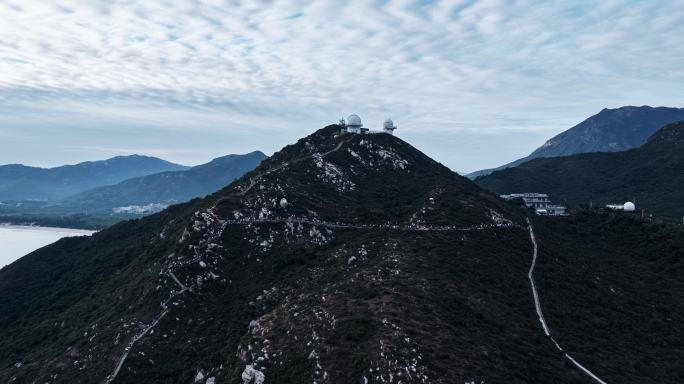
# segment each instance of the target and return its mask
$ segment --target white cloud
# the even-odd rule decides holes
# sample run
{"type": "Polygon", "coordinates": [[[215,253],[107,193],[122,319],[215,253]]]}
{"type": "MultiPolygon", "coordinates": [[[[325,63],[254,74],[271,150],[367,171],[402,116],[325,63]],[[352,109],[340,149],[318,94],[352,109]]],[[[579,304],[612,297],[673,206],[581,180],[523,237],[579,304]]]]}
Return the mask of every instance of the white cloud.
{"type": "MultiPolygon", "coordinates": [[[[340,113],[359,112],[369,124],[378,124],[386,114],[394,116],[405,130],[451,136],[464,132],[558,131],[605,107],[626,104],[683,104],[684,97],[679,89],[684,78],[684,8],[675,0],[593,2],[466,0],[418,2],[404,0],[335,2],[267,1],[34,1],[0,0],[0,103],[17,109],[74,110],[83,118],[127,117],[148,120],[161,128],[196,125],[195,115],[205,113],[213,117],[203,122],[239,122],[258,131],[261,121],[275,122],[294,134],[304,121],[312,129],[336,118],[340,113]]],[[[1,123],[34,115],[0,117],[1,123]]],[[[450,164],[458,168],[474,168],[480,165],[450,164]]]]}

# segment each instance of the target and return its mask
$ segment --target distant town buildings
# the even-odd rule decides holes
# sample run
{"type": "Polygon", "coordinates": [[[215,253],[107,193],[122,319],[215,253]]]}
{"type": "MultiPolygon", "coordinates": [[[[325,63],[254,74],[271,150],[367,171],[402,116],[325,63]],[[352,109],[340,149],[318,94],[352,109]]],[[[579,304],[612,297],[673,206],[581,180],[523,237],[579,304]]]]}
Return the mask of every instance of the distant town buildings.
{"type": "Polygon", "coordinates": [[[385,133],[392,134],[398,128],[390,118],[386,119],[383,123],[382,130],[376,131],[370,131],[370,128],[363,127],[363,124],[360,117],[355,114],[350,114],[346,120],[343,118],[339,120],[339,124],[345,132],[358,134],[379,133],[385,133]]]}
{"type": "Polygon", "coordinates": [[[550,216],[561,216],[566,215],[566,208],[563,206],[555,205],[551,204],[550,200],[547,194],[537,193],[519,193],[517,194],[500,195],[502,199],[509,200],[520,198],[522,199],[526,207],[533,209],[537,215],[550,216]]]}

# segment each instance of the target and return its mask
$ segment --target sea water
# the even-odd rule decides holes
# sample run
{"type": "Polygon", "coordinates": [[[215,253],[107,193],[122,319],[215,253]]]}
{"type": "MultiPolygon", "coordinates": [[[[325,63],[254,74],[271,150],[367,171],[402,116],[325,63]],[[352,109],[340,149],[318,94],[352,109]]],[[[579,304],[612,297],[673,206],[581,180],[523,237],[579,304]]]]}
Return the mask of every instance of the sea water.
{"type": "Polygon", "coordinates": [[[0,225],[0,268],[11,263],[25,255],[31,252],[54,242],[64,237],[73,236],[91,235],[94,231],[81,230],[77,229],[58,228],[31,226],[22,226],[0,225]]]}

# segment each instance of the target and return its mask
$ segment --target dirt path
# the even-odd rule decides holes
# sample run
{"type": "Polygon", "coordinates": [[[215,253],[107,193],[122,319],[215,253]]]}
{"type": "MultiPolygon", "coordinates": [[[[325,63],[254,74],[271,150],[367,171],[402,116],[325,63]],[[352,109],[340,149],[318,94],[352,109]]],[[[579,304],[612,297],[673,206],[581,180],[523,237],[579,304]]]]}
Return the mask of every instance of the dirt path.
{"type": "Polygon", "coordinates": [[[600,384],[608,384],[601,379],[563,350],[563,349],[555,340],[552,336],[544,318],[538,292],[536,286],[533,275],[538,255],[538,248],[532,225],[527,218],[528,227],[531,241],[533,245],[533,253],[532,262],[528,274],[528,279],[529,279],[533,295],[535,307],[541,326],[546,336],[549,337],[559,351],[563,353],[566,358],[574,365],[590,377],[596,382],[600,384]]]}
{"type": "MultiPolygon", "coordinates": [[[[283,163],[268,170],[264,172],[257,174],[249,179],[249,184],[243,189],[239,190],[236,194],[238,196],[243,196],[247,194],[258,182],[262,177],[269,174],[279,170],[291,164],[303,161],[309,159],[318,153],[314,153],[309,155],[283,163]]],[[[340,142],[331,150],[324,153],[320,154],[321,157],[324,157],[339,150],[343,145],[352,139],[348,139],[340,142]]],[[[216,208],[219,204],[227,199],[227,196],[219,199],[213,204],[212,209],[216,208]]]]}
{"type": "Polygon", "coordinates": [[[494,228],[523,228],[516,224],[510,224],[506,225],[498,224],[482,224],[474,226],[465,227],[449,226],[415,225],[374,224],[355,224],[335,222],[330,222],[300,218],[264,218],[262,219],[244,219],[232,220],[234,219],[225,220],[225,223],[231,225],[243,225],[265,223],[283,223],[302,224],[311,225],[336,229],[351,229],[374,230],[416,231],[469,231],[482,230],[494,228]]]}
{"type": "Polygon", "coordinates": [[[164,309],[158,317],[147,327],[140,333],[135,336],[128,344],[125,349],[123,354],[120,358],[118,363],[114,370],[107,378],[104,383],[107,384],[111,383],[117,376],[123,366],[126,359],[136,343],[146,335],[150,330],[154,328],[163,317],[168,313],[168,309],[164,309]]]}

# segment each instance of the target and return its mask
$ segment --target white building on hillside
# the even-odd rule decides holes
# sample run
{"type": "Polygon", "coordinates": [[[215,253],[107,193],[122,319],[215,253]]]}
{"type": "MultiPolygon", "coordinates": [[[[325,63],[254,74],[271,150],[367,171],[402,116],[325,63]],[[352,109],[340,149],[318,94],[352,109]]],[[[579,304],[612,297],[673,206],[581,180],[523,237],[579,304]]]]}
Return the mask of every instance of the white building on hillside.
{"type": "Polygon", "coordinates": [[[517,194],[501,195],[501,198],[508,200],[512,200],[518,198],[522,199],[526,207],[534,209],[536,214],[540,215],[561,216],[566,214],[566,208],[563,206],[555,205],[551,204],[550,200],[547,194],[537,193],[523,193],[521,194],[517,194]]]}
{"type": "Polygon", "coordinates": [[[605,207],[614,210],[622,210],[626,212],[631,212],[635,211],[636,208],[634,203],[629,201],[622,204],[610,204],[605,207]]]}
{"type": "Polygon", "coordinates": [[[398,129],[397,128],[397,127],[392,120],[393,119],[387,118],[383,123],[383,129],[386,133],[393,134],[394,130],[398,129]]]}

